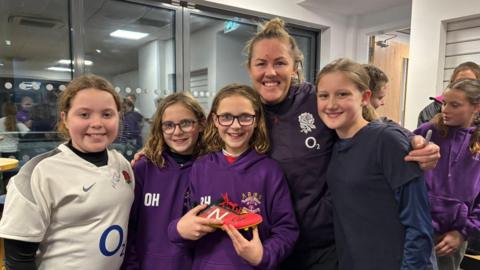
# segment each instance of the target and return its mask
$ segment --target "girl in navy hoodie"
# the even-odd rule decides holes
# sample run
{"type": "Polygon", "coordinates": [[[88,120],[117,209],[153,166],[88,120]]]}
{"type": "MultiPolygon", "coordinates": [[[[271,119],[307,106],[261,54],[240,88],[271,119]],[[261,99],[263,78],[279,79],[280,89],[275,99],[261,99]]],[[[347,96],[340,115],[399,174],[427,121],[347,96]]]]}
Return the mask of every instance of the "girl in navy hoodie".
{"type": "Polygon", "coordinates": [[[404,157],[410,150],[408,137],[399,126],[372,120],[376,118],[375,112],[369,104],[371,93],[368,74],[361,65],[347,59],[339,59],[323,67],[317,77],[317,97],[318,113],[325,124],[337,133],[339,140],[335,143],[327,172],[327,182],[332,195],[335,237],[340,270],[406,269],[429,269],[429,260],[433,244],[432,237],[432,228],[426,188],[421,170],[416,163],[403,161],[404,157]]]}
{"type": "Polygon", "coordinates": [[[193,159],[197,156],[201,148],[201,136],[205,123],[205,117],[202,109],[198,102],[190,95],[185,93],[176,93],[165,98],[156,112],[144,150],[144,155],[134,166],[135,178],[137,182],[135,188],[135,197],[130,216],[129,231],[126,256],[122,269],[155,269],[182,270],[191,268],[192,256],[191,250],[187,247],[180,247],[171,243],[166,236],[169,222],[184,215],[186,191],[189,183],[188,176],[190,172],[193,159]]]}
{"type": "Polygon", "coordinates": [[[230,225],[223,225],[222,229],[212,233],[206,232],[203,224],[198,224],[199,217],[195,215],[198,211],[188,213],[177,222],[173,222],[169,228],[169,235],[172,241],[178,243],[185,243],[189,240],[197,240],[194,245],[195,256],[192,269],[275,269],[282,260],[291,252],[298,235],[298,229],[287,184],[281,169],[278,164],[264,154],[270,148],[263,111],[259,94],[247,85],[230,84],[220,90],[213,102],[205,133],[205,143],[208,154],[196,160],[192,167],[190,188],[192,201],[208,204],[215,201],[223,194],[227,193],[231,201],[239,204],[240,209],[259,214],[263,217],[263,222],[250,232],[241,233],[230,225]]]}

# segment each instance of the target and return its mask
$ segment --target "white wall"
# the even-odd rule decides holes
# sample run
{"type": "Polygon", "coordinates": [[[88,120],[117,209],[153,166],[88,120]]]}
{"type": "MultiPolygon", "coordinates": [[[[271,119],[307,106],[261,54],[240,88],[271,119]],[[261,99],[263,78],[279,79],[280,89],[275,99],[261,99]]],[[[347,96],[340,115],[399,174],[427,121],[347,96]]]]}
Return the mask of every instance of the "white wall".
{"type": "Polygon", "coordinates": [[[208,70],[208,87],[210,92],[216,91],[216,83],[215,85],[216,77],[215,71],[216,69],[216,55],[215,53],[217,49],[216,45],[216,35],[218,31],[223,30],[223,24],[217,26],[213,26],[207,27],[199,31],[192,33],[190,37],[190,44],[191,48],[190,57],[190,70],[192,71],[207,68],[208,70]]]}
{"type": "Polygon", "coordinates": [[[158,93],[161,96],[165,96],[170,94],[174,92],[174,88],[170,87],[169,83],[175,83],[173,82],[169,82],[169,75],[175,73],[175,49],[173,39],[171,39],[166,41],[165,42],[164,50],[163,54],[165,59],[164,68],[165,72],[161,75],[164,76],[164,80],[163,78],[164,83],[162,86],[162,91],[158,93]]]}
{"type": "Polygon", "coordinates": [[[251,82],[248,76],[247,70],[245,63],[247,59],[242,53],[244,45],[246,41],[245,38],[235,36],[233,32],[225,34],[222,32],[217,33],[216,68],[216,78],[217,90],[229,83],[240,83],[250,85],[251,82]]]}
{"type": "Polygon", "coordinates": [[[162,90],[162,85],[164,77],[160,75],[166,73],[162,69],[163,65],[162,62],[166,62],[162,53],[164,50],[164,42],[159,40],[155,40],[145,44],[139,49],[138,56],[138,85],[142,90],[141,94],[136,94],[137,100],[136,105],[140,110],[144,117],[149,117],[154,113],[156,109],[154,101],[156,97],[155,90],[162,90]]]}
{"type": "Polygon", "coordinates": [[[410,27],[411,15],[411,4],[409,3],[404,5],[390,8],[357,16],[356,23],[356,27],[354,34],[356,35],[351,44],[351,46],[356,46],[352,49],[354,54],[348,56],[359,62],[364,63],[368,63],[368,37],[372,35],[381,34],[396,30],[402,29],[410,27]]]}
{"type": "Polygon", "coordinates": [[[320,65],[323,66],[335,59],[345,55],[346,48],[347,30],[348,20],[346,16],[321,10],[314,10],[297,4],[297,1],[287,0],[241,0],[198,0],[193,2],[197,3],[239,12],[247,12],[252,14],[269,17],[273,16],[277,16],[288,19],[293,22],[319,29],[324,29],[321,38],[321,46],[320,53],[321,61],[320,65]]]}
{"type": "Polygon", "coordinates": [[[244,0],[240,1],[236,0],[193,0],[192,2],[242,12],[246,11],[250,13],[269,17],[276,16],[289,19],[289,21],[296,22],[302,25],[309,26],[319,29],[323,29],[321,39],[320,57],[321,61],[320,66],[324,65],[339,57],[348,57],[363,63],[368,62],[368,36],[409,27],[411,16],[411,5],[410,1],[403,5],[390,8],[361,15],[349,16],[338,14],[328,11],[297,4],[302,1],[282,0],[244,0]]]}
{"type": "Polygon", "coordinates": [[[407,108],[405,122],[406,127],[411,129],[416,127],[418,114],[424,106],[429,103],[428,96],[434,96],[441,92],[442,84],[445,49],[445,38],[446,34],[444,26],[446,22],[480,14],[480,4],[478,0],[414,0],[412,6],[411,34],[410,43],[410,58],[407,89],[406,108],[407,108]]]}

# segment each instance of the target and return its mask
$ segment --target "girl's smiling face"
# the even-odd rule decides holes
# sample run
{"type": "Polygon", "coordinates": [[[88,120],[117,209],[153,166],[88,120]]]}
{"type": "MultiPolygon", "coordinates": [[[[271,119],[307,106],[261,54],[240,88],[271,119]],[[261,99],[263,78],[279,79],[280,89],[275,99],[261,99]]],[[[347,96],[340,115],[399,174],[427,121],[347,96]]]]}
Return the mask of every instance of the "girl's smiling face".
{"type": "Polygon", "coordinates": [[[284,100],[288,93],[291,84],[292,78],[296,73],[296,69],[294,67],[294,61],[290,53],[288,42],[280,41],[282,40],[271,38],[273,39],[264,39],[255,43],[252,50],[252,55],[248,71],[253,84],[253,88],[260,94],[264,103],[269,104],[275,104],[284,100]]]}
{"type": "Polygon", "coordinates": [[[322,76],[317,85],[317,106],[319,115],[325,124],[331,129],[335,129],[340,138],[350,138],[357,132],[359,128],[365,121],[362,116],[362,107],[368,104],[371,92],[369,89],[361,93],[354,83],[347,78],[342,72],[336,71],[337,72],[328,73],[322,76]]]}
{"type": "Polygon", "coordinates": [[[203,126],[196,117],[194,113],[181,103],[177,102],[167,107],[162,116],[162,125],[166,123],[174,125],[174,129],[172,134],[167,134],[163,132],[165,142],[169,147],[171,151],[179,154],[186,155],[192,154],[198,139],[201,131],[203,131],[203,126]],[[184,131],[181,127],[181,123],[192,123],[191,129],[186,127],[184,131]]]}
{"type": "Polygon", "coordinates": [[[255,111],[250,100],[239,95],[234,95],[223,98],[219,103],[218,108],[214,116],[214,123],[218,131],[219,136],[223,141],[225,145],[225,150],[231,154],[236,155],[241,154],[249,148],[249,144],[256,127],[256,122],[255,118],[250,125],[240,125],[240,120],[238,116],[255,115],[255,111]],[[232,124],[227,126],[222,125],[220,117],[225,116],[226,115],[234,116],[232,124]]]}
{"type": "Polygon", "coordinates": [[[61,118],[67,128],[74,147],[78,150],[85,153],[92,152],[99,152],[105,150],[117,137],[119,125],[119,113],[114,98],[109,92],[100,90],[93,88],[88,88],[79,91],[71,101],[71,107],[67,113],[61,111],[61,118]]]}

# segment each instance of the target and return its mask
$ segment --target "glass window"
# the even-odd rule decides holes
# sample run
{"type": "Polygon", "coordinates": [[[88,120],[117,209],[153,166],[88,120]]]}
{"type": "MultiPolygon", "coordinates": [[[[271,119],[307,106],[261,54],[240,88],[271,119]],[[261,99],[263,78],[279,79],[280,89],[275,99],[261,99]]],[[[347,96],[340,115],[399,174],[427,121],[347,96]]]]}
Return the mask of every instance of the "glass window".
{"type": "MultiPolygon", "coordinates": [[[[57,146],[60,140],[54,131],[58,116],[56,112],[57,97],[66,84],[72,77],[69,59],[70,60],[68,6],[68,1],[61,0],[39,1],[0,0],[0,65],[0,152],[2,157],[14,157],[20,160],[21,164],[37,154],[50,150],[57,146]]],[[[16,171],[3,174],[5,180],[16,171]]]]}
{"type": "Polygon", "coordinates": [[[217,90],[227,84],[235,82],[249,85],[250,81],[245,64],[247,59],[243,52],[243,49],[246,43],[256,31],[256,26],[231,20],[227,20],[193,14],[190,15],[190,55],[189,59],[190,63],[190,91],[198,100],[207,113],[217,90]]]}
{"type": "Polygon", "coordinates": [[[155,111],[157,101],[162,97],[175,91],[175,13],[171,10],[150,6],[117,1],[105,1],[87,0],[85,4],[85,34],[83,40],[85,72],[100,75],[111,81],[117,91],[122,97],[133,101],[133,109],[128,101],[124,101],[124,113],[120,136],[114,146],[129,158],[141,147],[150,127],[149,122],[155,111]]]}
{"type": "MultiPolygon", "coordinates": [[[[216,92],[228,83],[239,83],[251,85],[246,66],[247,57],[244,51],[245,44],[257,31],[257,18],[243,18],[235,17],[229,13],[226,15],[221,12],[206,8],[207,12],[199,11],[190,14],[189,19],[190,35],[188,45],[190,73],[190,91],[199,101],[207,113],[216,92]]],[[[304,55],[304,64],[302,69],[306,81],[312,82],[315,78],[315,52],[316,32],[289,26],[288,31],[296,40],[300,49],[304,55]]]]}
{"type": "MultiPolygon", "coordinates": [[[[243,51],[245,44],[257,30],[257,17],[200,7],[200,11],[165,4],[161,1],[141,0],[120,1],[108,0],[68,0],[30,1],[0,0],[0,36],[0,131],[0,155],[13,156],[24,162],[36,155],[54,148],[62,141],[54,130],[58,119],[57,98],[74,74],[93,73],[104,77],[110,81],[124,100],[126,110],[121,127],[121,134],[113,146],[129,158],[142,146],[147,135],[157,102],[164,96],[177,91],[190,90],[207,112],[217,90],[231,82],[251,84],[245,65],[247,59],[243,51]],[[7,122],[7,114],[13,115],[18,125],[6,127],[1,121],[7,122]],[[73,58],[84,60],[83,65],[72,65],[73,58]],[[77,7],[83,7],[83,12],[69,13],[77,7]],[[1,145],[16,146],[10,148],[1,145]]],[[[289,30],[296,39],[305,56],[304,72],[308,81],[314,80],[316,37],[316,32],[292,26],[289,30]]]]}
{"type": "Polygon", "coordinates": [[[315,43],[316,39],[315,36],[315,32],[310,31],[306,30],[302,30],[297,28],[289,28],[290,32],[292,36],[296,41],[299,48],[302,52],[304,56],[302,71],[306,81],[314,83],[316,74],[315,73],[315,63],[316,59],[315,48],[315,43]]]}

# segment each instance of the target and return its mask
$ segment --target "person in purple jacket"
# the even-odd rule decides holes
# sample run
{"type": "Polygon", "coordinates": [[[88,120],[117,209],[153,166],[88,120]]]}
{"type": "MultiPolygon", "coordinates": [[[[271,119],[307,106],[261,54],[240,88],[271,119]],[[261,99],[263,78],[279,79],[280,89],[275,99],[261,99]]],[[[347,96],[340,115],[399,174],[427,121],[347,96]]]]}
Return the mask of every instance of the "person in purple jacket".
{"type": "Polygon", "coordinates": [[[260,97],[256,91],[246,85],[230,84],[221,89],[215,97],[207,122],[205,134],[205,143],[208,154],[197,159],[192,166],[190,180],[191,201],[208,204],[220,199],[221,195],[227,193],[231,201],[239,204],[240,209],[260,214],[264,221],[250,232],[240,232],[231,225],[223,225],[221,230],[210,232],[207,226],[198,223],[199,217],[195,215],[200,208],[195,208],[179,220],[171,223],[169,227],[169,236],[172,242],[184,244],[195,239],[193,269],[206,269],[210,270],[225,269],[276,269],[278,265],[291,251],[298,236],[298,229],[288,187],[281,169],[277,163],[265,155],[270,146],[260,97]]]}
{"type": "MultiPolygon", "coordinates": [[[[318,116],[315,85],[302,81],[301,71],[303,56],[295,41],[286,31],[284,22],[276,17],[260,26],[260,30],[246,43],[247,66],[253,87],[262,97],[271,144],[271,149],[267,154],[279,163],[285,173],[292,197],[293,204],[300,230],[299,238],[292,254],[286,259],[280,268],[298,270],[309,269],[334,270],[338,268],[338,261],[335,246],[330,195],[326,183],[326,170],[329,163],[333,145],[337,138],[334,130],[328,128],[318,116]]],[[[425,169],[434,167],[439,157],[439,147],[431,143],[425,147],[424,140],[418,136],[411,143],[417,150],[410,152],[406,160],[419,162],[420,166],[425,169]]]]}
{"type": "Polygon", "coordinates": [[[428,130],[432,130],[432,141],[439,145],[441,150],[441,157],[435,169],[425,172],[425,176],[429,194],[434,230],[437,237],[435,248],[439,270],[447,270],[459,269],[467,245],[466,241],[472,236],[480,231],[480,120],[478,116],[480,109],[480,80],[465,79],[451,83],[443,95],[442,114],[437,114],[431,122],[423,123],[414,133],[422,135],[426,134],[428,130]]]}
{"type": "Polygon", "coordinates": [[[122,268],[130,270],[137,269],[152,270],[156,269],[177,270],[191,269],[192,253],[188,246],[180,247],[171,243],[167,237],[167,230],[169,222],[184,215],[186,191],[189,183],[189,175],[193,160],[202,148],[201,135],[205,125],[205,117],[202,109],[198,102],[191,96],[185,93],[176,93],[165,98],[156,112],[144,150],[144,156],[135,163],[134,170],[136,182],[135,189],[135,196],[130,216],[129,229],[125,259],[122,268]]]}

